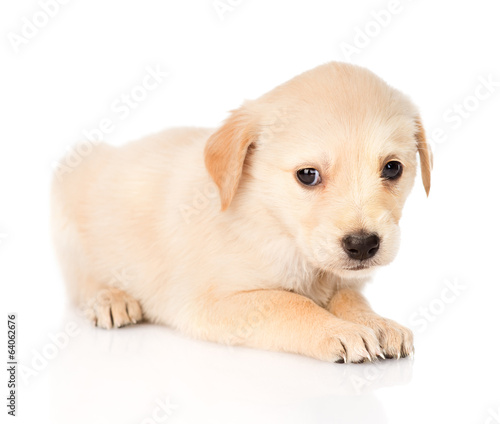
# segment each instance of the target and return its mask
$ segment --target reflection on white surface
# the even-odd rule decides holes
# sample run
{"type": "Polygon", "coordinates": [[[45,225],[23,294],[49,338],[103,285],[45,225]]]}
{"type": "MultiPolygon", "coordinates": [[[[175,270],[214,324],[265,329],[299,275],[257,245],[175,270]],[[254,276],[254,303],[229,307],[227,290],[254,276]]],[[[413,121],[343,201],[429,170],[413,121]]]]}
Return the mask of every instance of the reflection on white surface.
{"type": "Polygon", "coordinates": [[[100,424],[157,422],[202,423],[306,422],[316,416],[314,423],[328,418],[327,422],[356,423],[362,422],[381,423],[387,422],[383,406],[374,394],[376,389],[409,383],[412,375],[412,361],[408,359],[353,365],[330,364],[299,356],[241,348],[228,347],[189,339],[168,328],[146,324],[108,331],[94,327],[70,310],[64,322],[75,321],[81,330],[55,360],[50,372],[52,420],[58,423],[93,423],[100,424]]]}

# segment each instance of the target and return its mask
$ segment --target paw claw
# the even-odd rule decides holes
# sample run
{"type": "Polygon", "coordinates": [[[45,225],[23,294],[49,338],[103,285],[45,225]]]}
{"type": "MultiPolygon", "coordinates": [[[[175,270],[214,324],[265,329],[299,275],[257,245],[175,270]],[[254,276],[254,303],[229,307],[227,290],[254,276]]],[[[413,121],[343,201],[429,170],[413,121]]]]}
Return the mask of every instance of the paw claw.
{"type": "Polygon", "coordinates": [[[89,301],[85,314],[96,326],[107,329],[116,328],[120,328],[127,325],[137,323],[142,317],[141,307],[137,301],[125,292],[116,288],[106,288],[97,293],[96,297],[89,301]]]}
{"type": "Polygon", "coordinates": [[[414,350],[413,345],[413,333],[408,329],[391,320],[372,314],[363,317],[362,324],[372,329],[378,337],[381,349],[380,355],[381,353],[383,359],[400,359],[409,355],[414,350]]]}

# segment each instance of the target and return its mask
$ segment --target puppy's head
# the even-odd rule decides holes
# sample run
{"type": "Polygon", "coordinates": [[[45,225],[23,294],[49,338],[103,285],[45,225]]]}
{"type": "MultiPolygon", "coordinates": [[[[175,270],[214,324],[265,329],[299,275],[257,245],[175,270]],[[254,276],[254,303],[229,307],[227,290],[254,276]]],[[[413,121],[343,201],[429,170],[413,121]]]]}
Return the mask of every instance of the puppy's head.
{"type": "Polygon", "coordinates": [[[252,214],[266,212],[314,267],[349,278],[367,275],[374,267],[387,264],[395,257],[399,243],[398,225],[404,203],[414,182],[419,155],[423,183],[427,194],[430,188],[431,157],[417,110],[408,99],[366,69],[341,63],[330,63],[307,72],[278,87],[255,101],[244,103],[208,140],[205,151],[205,160],[208,171],[219,188],[222,210],[232,207],[252,214]]]}

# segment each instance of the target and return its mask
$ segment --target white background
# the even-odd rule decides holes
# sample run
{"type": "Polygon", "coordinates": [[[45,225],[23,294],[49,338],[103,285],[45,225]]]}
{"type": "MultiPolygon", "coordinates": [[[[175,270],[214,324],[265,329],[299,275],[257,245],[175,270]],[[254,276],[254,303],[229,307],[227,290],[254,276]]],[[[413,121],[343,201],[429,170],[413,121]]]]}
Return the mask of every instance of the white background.
{"type": "MultiPolygon", "coordinates": [[[[18,416],[13,422],[112,424],[165,422],[180,423],[442,423],[500,423],[499,245],[500,33],[498,2],[482,0],[472,2],[400,0],[396,13],[387,14],[389,1],[221,1],[234,6],[220,17],[211,1],[132,1],[73,0],[62,6],[45,22],[37,1],[18,0],[1,6],[0,127],[0,256],[2,361],[6,362],[7,312],[18,312],[18,349],[23,371],[19,373],[18,416]],[[424,123],[433,144],[435,166],[429,199],[418,179],[402,220],[402,245],[397,261],[379,272],[366,292],[376,311],[414,329],[416,340],[416,358],[360,365],[329,364],[298,356],[227,347],[191,340],[167,328],[148,325],[109,331],[92,328],[72,309],[67,307],[64,286],[52,251],[48,228],[49,184],[55,161],[103,119],[111,119],[114,129],[105,138],[114,145],[176,125],[217,126],[229,110],[301,72],[330,60],[349,61],[369,68],[391,84],[409,94],[421,110],[424,123]],[[125,118],[111,109],[119,97],[138,89],[150,66],[169,73],[125,118]],[[15,40],[35,19],[39,27],[16,48],[15,40]],[[156,410],[166,402],[169,416],[156,410]],[[358,50],[346,55],[347,44],[358,50]]],[[[1,373],[2,400],[7,396],[7,372],[1,373]]],[[[8,415],[3,405],[1,422],[8,415]]]]}

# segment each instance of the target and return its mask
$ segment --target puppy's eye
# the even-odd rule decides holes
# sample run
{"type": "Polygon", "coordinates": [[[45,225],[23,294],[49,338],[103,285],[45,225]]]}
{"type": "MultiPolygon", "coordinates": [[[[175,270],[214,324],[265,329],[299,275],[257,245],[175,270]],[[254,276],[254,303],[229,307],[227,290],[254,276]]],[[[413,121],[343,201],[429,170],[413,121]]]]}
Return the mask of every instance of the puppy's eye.
{"type": "Polygon", "coordinates": [[[300,182],[305,185],[309,186],[313,186],[318,185],[321,181],[321,177],[319,171],[313,168],[305,168],[297,171],[297,177],[300,182]]]}
{"type": "Polygon", "coordinates": [[[382,171],[382,177],[388,180],[394,180],[400,177],[402,173],[403,169],[403,166],[400,162],[396,161],[389,161],[384,167],[382,171]]]}

